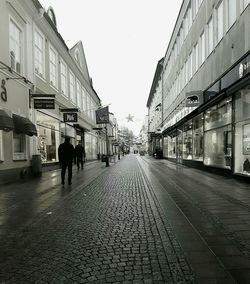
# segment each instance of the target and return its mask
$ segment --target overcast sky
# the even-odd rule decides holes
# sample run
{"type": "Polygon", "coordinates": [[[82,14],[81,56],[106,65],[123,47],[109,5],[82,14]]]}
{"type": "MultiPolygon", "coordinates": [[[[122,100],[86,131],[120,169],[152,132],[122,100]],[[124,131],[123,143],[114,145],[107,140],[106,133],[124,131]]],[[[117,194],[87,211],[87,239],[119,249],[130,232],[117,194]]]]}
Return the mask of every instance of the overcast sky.
{"type": "Polygon", "coordinates": [[[103,105],[110,104],[110,110],[117,117],[119,125],[126,126],[133,131],[135,135],[139,134],[144,118],[147,113],[146,105],[154,75],[157,63],[165,54],[181,5],[182,0],[70,0],[40,0],[40,3],[46,8],[52,6],[55,12],[58,31],[62,36],[69,48],[80,40],[82,41],[88,67],[89,73],[93,80],[94,87],[101,100],[103,105]],[[130,114],[135,117],[133,122],[127,122],[126,117],[130,114]]]}

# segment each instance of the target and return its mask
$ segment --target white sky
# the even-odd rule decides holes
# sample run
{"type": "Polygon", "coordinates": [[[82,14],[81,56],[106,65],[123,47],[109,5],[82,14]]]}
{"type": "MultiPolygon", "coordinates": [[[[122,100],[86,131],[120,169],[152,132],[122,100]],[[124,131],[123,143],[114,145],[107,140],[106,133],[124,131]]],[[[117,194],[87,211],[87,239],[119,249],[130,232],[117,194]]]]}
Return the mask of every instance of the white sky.
{"type": "Polygon", "coordinates": [[[80,40],[82,41],[88,67],[89,73],[93,80],[93,84],[96,91],[101,100],[103,105],[110,104],[109,109],[117,117],[119,126],[126,126],[133,131],[135,135],[139,134],[144,118],[147,113],[146,105],[157,64],[157,63],[165,54],[177,17],[181,6],[182,0],[70,0],[40,0],[40,3],[46,8],[52,6],[55,12],[58,31],[62,36],[69,48],[80,40]],[[127,122],[126,118],[130,114],[135,117],[133,122],[127,122]]]}

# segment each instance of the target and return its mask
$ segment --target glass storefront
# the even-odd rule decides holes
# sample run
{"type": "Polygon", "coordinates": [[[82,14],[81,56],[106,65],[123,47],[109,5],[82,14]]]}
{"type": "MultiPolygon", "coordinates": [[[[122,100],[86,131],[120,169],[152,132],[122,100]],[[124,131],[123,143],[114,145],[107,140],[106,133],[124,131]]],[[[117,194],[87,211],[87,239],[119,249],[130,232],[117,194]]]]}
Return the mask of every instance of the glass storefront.
{"type": "Polygon", "coordinates": [[[183,129],[183,159],[187,159],[191,160],[193,157],[193,133],[192,124],[193,126],[192,120],[191,120],[184,124],[183,129]]]}
{"type": "Polygon", "coordinates": [[[232,103],[231,98],[225,100],[205,111],[204,118],[205,118],[204,125],[205,130],[204,135],[204,164],[209,166],[213,166],[225,168],[231,168],[232,142],[232,125],[231,127],[232,119],[232,103]]]}
{"type": "Polygon", "coordinates": [[[60,142],[59,121],[59,120],[50,116],[39,111],[37,111],[37,115],[36,116],[37,120],[38,142],[38,151],[39,149],[41,155],[41,159],[43,163],[54,162],[58,161],[58,152],[57,150],[59,146],[60,142]]]}
{"type": "Polygon", "coordinates": [[[171,158],[176,158],[176,132],[174,132],[167,137],[168,145],[168,157],[171,158]]]}
{"type": "Polygon", "coordinates": [[[193,160],[202,161],[203,161],[203,114],[202,114],[200,115],[199,115],[193,119],[193,160]]]}
{"type": "Polygon", "coordinates": [[[97,159],[97,137],[90,133],[85,133],[85,147],[86,159],[89,160],[97,159]]]}
{"type": "Polygon", "coordinates": [[[239,173],[247,175],[250,175],[250,89],[244,89],[240,91],[235,95],[235,170],[234,168],[235,173],[239,173]]]}

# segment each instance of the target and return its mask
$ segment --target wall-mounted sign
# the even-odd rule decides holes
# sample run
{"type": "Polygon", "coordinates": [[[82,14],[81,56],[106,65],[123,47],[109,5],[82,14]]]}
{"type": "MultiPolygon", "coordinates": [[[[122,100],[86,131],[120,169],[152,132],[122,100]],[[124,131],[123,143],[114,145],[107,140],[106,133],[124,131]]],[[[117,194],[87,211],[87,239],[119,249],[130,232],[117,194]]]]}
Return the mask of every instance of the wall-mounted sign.
{"type": "Polygon", "coordinates": [[[63,113],[63,121],[66,122],[77,122],[77,113],[70,112],[68,113],[64,112],[66,113],[63,113]]]}
{"type": "Polygon", "coordinates": [[[34,109],[55,109],[55,100],[53,99],[48,99],[44,98],[46,99],[34,99],[34,109]]]}
{"type": "Polygon", "coordinates": [[[3,79],[2,78],[1,87],[2,91],[1,92],[1,97],[2,101],[6,102],[7,100],[7,91],[5,85],[6,81],[3,79]]]}
{"type": "Polygon", "coordinates": [[[186,107],[193,107],[200,106],[203,102],[203,93],[200,91],[195,91],[187,93],[186,94],[186,107]]]}
{"type": "Polygon", "coordinates": [[[108,106],[97,110],[96,111],[96,124],[100,124],[109,123],[109,110],[108,106]]]}

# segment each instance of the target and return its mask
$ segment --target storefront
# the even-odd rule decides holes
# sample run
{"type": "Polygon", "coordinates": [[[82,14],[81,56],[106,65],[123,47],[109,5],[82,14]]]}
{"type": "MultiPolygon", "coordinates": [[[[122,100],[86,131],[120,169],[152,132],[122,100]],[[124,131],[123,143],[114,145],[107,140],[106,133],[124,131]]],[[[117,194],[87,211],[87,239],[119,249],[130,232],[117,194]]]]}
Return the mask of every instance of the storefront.
{"type": "Polygon", "coordinates": [[[92,160],[97,159],[97,152],[98,148],[97,147],[97,136],[90,132],[86,132],[85,135],[85,147],[86,159],[88,160],[92,160]]]}
{"type": "Polygon", "coordinates": [[[228,172],[239,175],[250,176],[250,57],[248,54],[213,84],[208,90],[204,91],[204,99],[205,103],[199,107],[176,124],[170,127],[163,132],[164,138],[164,158],[173,159],[178,163],[193,165],[196,163],[198,168],[202,164],[204,168],[219,168],[228,172]]]}
{"type": "Polygon", "coordinates": [[[50,163],[57,162],[58,160],[58,152],[57,150],[60,144],[60,120],[56,118],[41,111],[37,111],[36,116],[37,123],[38,137],[38,143],[37,147],[39,152],[41,156],[42,163],[50,163]]]}

